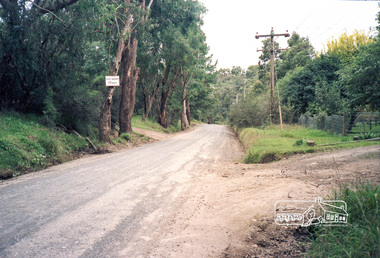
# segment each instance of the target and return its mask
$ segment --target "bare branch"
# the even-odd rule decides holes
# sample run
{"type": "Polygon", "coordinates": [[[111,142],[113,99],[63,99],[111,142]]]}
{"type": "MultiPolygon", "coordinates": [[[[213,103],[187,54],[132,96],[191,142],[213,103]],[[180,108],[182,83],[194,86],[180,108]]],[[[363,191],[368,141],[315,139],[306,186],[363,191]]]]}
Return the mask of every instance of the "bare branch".
{"type": "Polygon", "coordinates": [[[150,10],[152,4],[154,0],[150,0],[150,2],[147,8],[147,10],[150,10]]]}
{"type": "Polygon", "coordinates": [[[62,9],[73,4],[74,4],[80,0],[66,0],[68,1],[58,2],[58,3],[53,6],[55,7],[47,7],[42,10],[42,13],[53,12],[57,12],[57,11],[62,9]]]}
{"type": "Polygon", "coordinates": [[[35,7],[36,5],[36,7],[44,12],[52,14],[52,15],[60,21],[61,21],[63,25],[67,28],[68,27],[63,20],[56,15],[56,14],[51,11],[40,6],[39,6],[33,2],[32,3],[35,7]]]}

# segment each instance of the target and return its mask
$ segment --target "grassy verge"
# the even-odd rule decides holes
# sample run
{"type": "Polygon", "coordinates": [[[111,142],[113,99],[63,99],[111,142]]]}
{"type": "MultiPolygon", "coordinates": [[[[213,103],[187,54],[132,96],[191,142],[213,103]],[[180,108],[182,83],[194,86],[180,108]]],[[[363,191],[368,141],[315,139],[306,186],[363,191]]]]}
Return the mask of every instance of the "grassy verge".
{"type": "Polygon", "coordinates": [[[119,136],[117,137],[111,137],[111,140],[114,145],[118,146],[122,146],[128,143],[136,144],[138,145],[145,142],[148,142],[149,140],[144,134],[133,132],[133,134],[132,135],[128,133],[123,133],[119,136]]]}
{"type": "Polygon", "coordinates": [[[279,126],[275,125],[265,129],[253,128],[247,128],[240,131],[239,136],[240,141],[245,145],[247,152],[244,158],[244,163],[265,163],[278,160],[285,156],[295,154],[310,153],[318,151],[345,148],[359,147],[379,144],[379,142],[347,142],[352,141],[352,137],[334,136],[327,132],[295,125],[286,125],[283,131],[279,126]],[[308,140],[316,142],[316,146],[308,146],[307,143],[308,140]],[[336,145],[327,145],[333,143],[336,145]]]}
{"type": "Polygon", "coordinates": [[[132,126],[135,127],[143,129],[149,130],[166,133],[172,133],[180,131],[181,128],[180,121],[174,126],[175,125],[169,125],[166,129],[164,128],[154,120],[149,118],[145,119],[147,120],[145,121],[142,120],[142,116],[138,115],[134,115],[132,119],[132,126]]]}
{"type": "Polygon", "coordinates": [[[67,134],[60,131],[47,128],[38,123],[38,117],[30,115],[22,115],[13,113],[0,114],[0,179],[10,178],[30,171],[35,171],[46,167],[50,165],[64,162],[71,159],[74,153],[88,148],[88,143],[83,139],[74,134],[67,134]]]}
{"type": "Polygon", "coordinates": [[[369,183],[359,182],[349,185],[344,185],[332,195],[329,199],[334,200],[342,200],[347,203],[348,223],[347,227],[318,227],[312,236],[312,243],[306,256],[309,257],[379,257],[380,251],[380,203],[379,199],[380,193],[380,187],[369,183]]]}
{"type": "MultiPolygon", "coordinates": [[[[40,119],[38,116],[30,115],[24,115],[16,113],[0,113],[0,179],[5,179],[42,169],[54,164],[58,164],[73,159],[79,151],[88,151],[88,144],[86,140],[74,134],[68,134],[61,131],[45,127],[39,123],[40,119]]],[[[171,126],[166,129],[162,128],[157,122],[149,119],[143,122],[141,116],[134,116],[132,120],[132,126],[149,130],[167,133],[176,132],[180,130],[180,123],[176,126],[171,126]]],[[[134,132],[133,135],[127,134],[122,134],[118,137],[111,137],[113,144],[121,148],[125,145],[130,144],[140,144],[148,141],[148,138],[141,134],[134,132]]],[[[91,141],[98,147],[107,149],[106,144],[98,142],[95,136],[91,141]]]]}

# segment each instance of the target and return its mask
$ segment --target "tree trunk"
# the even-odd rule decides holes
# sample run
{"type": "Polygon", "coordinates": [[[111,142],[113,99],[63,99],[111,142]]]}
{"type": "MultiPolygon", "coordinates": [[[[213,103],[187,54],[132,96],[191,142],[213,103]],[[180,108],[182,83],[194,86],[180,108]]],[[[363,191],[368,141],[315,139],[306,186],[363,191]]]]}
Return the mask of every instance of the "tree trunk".
{"type": "Polygon", "coordinates": [[[187,100],[186,93],[186,83],[183,83],[182,86],[182,103],[181,120],[181,129],[182,131],[186,130],[189,126],[188,119],[187,120],[186,103],[186,98],[187,100]]]}
{"type": "MultiPolygon", "coordinates": [[[[151,93],[148,92],[148,94],[144,93],[145,99],[145,103],[144,105],[145,109],[145,113],[143,115],[143,120],[144,122],[149,115],[151,111],[151,109],[153,105],[154,100],[159,88],[160,84],[158,82],[153,92],[151,93]]],[[[144,91],[145,93],[145,90],[144,91]]]]}
{"type": "MultiPolygon", "coordinates": [[[[107,94],[106,99],[101,109],[98,123],[99,135],[99,141],[104,142],[110,142],[111,120],[111,109],[114,91],[114,87],[109,87],[107,94]]],[[[128,19],[127,24],[123,30],[122,34],[119,39],[118,46],[116,54],[111,71],[110,76],[116,76],[119,70],[122,57],[127,41],[125,38],[127,34],[130,30],[131,25],[133,16],[129,15],[128,19]]]]}
{"type": "MultiPolygon", "coordinates": [[[[179,67],[176,67],[173,72],[173,77],[171,80],[171,82],[167,90],[162,89],[161,99],[161,103],[159,113],[159,122],[162,127],[166,128],[168,127],[167,120],[167,106],[169,97],[172,92],[177,85],[177,81],[179,73],[179,67]]],[[[164,82],[163,84],[163,88],[165,86],[166,82],[164,82]]],[[[169,69],[170,71],[170,66],[169,69]]]]}
{"type": "Polygon", "coordinates": [[[155,99],[157,110],[157,121],[160,125],[161,123],[161,117],[160,106],[161,100],[159,98],[158,93],[155,97],[155,99]]]}
{"type": "Polygon", "coordinates": [[[106,100],[103,105],[101,109],[100,115],[98,123],[99,135],[99,141],[105,142],[109,142],[110,140],[111,120],[111,108],[114,90],[114,87],[109,87],[108,90],[106,100]]]}
{"type": "Polygon", "coordinates": [[[161,97],[161,101],[159,118],[159,122],[162,127],[167,128],[168,126],[167,121],[167,117],[166,115],[167,111],[167,107],[169,96],[170,95],[167,91],[163,91],[161,97]]]}
{"type": "Polygon", "coordinates": [[[147,102],[148,102],[147,98],[149,98],[149,94],[147,97],[147,93],[146,95],[143,79],[142,82],[142,88],[143,98],[144,108],[144,112],[142,116],[142,121],[145,122],[146,120],[147,106],[147,102]]]}
{"type": "Polygon", "coordinates": [[[182,104],[181,121],[181,130],[186,130],[189,126],[189,125],[186,112],[186,100],[182,100],[182,104]]]}
{"type": "Polygon", "coordinates": [[[190,97],[186,98],[186,114],[189,126],[190,124],[191,126],[191,119],[190,104],[189,98],[190,97]]]}
{"type": "Polygon", "coordinates": [[[120,130],[119,134],[126,133],[132,134],[132,128],[131,121],[134,111],[135,104],[136,86],[137,80],[139,75],[139,71],[136,67],[137,50],[138,40],[134,38],[131,43],[129,48],[125,49],[124,54],[123,62],[124,64],[121,76],[121,96],[119,118],[119,122],[120,130]]]}

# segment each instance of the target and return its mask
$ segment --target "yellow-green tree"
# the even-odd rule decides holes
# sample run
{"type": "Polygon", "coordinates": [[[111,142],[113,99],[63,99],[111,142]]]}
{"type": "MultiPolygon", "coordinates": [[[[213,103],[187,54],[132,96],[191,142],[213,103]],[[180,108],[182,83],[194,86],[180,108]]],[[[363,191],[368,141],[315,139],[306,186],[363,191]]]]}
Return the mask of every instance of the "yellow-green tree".
{"type": "Polygon", "coordinates": [[[348,64],[352,58],[358,55],[360,51],[360,46],[366,45],[375,41],[368,34],[355,30],[350,36],[346,33],[341,34],[337,39],[332,38],[331,40],[327,42],[324,52],[325,54],[337,56],[339,58],[343,65],[348,64]]]}

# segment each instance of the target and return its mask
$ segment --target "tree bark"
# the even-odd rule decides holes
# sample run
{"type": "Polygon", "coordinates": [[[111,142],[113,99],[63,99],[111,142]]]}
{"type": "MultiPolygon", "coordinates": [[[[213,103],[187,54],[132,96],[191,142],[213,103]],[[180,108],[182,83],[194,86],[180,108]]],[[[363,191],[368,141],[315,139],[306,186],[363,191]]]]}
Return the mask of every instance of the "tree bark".
{"type": "Polygon", "coordinates": [[[163,91],[161,95],[161,101],[159,113],[159,123],[162,127],[166,128],[168,127],[167,120],[166,111],[167,113],[167,107],[169,96],[170,95],[167,91],[163,91]]]}
{"type": "Polygon", "coordinates": [[[181,71],[182,77],[181,75],[182,82],[181,80],[182,86],[182,104],[181,123],[181,130],[184,130],[189,127],[190,122],[189,115],[190,117],[190,113],[188,114],[187,110],[188,102],[187,104],[188,99],[187,90],[186,90],[188,85],[191,80],[193,73],[189,74],[189,72],[184,72],[182,68],[181,67],[181,71]]]}
{"type": "MultiPolygon", "coordinates": [[[[166,68],[165,74],[162,80],[160,85],[160,81],[158,79],[156,85],[151,93],[148,86],[148,93],[145,92],[147,91],[143,88],[145,98],[146,98],[145,106],[146,108],[145,112],[143,116],[143,118],[144,122],[149,115],[149,114],[153,105],[153,103],[155,99],[158,101],[157,99],[157,95],[160,89],[160,86],[163,85],[164,87],[167,83],[170,72],[171,67],[170,63],[166,68]]],[[[158,114],[160,109],[158,104],[158,114]]],[[[145,87],[144,84],[143,87],[145,87]]],[[[160,117],[160,115],[157,116],[160,117]]]]}
{"type": "Polygon", "coordinates": [[[181,121],[181,129],[182,131],[186,130],[189,126],[188,119],[187,120],[186,104],[186,99],[184,99],[182,100],[182,104],[181,121]]]}
{"type": "Polygon", "coordinates": [[[144,105],[145,111],[142,118],[144,122],[149,115],[151,110],[151,109],[153,105],[154,100],[160,86],[160,85],[161,84],[157,83],[155,88],[154,89],[152,93],[148,92],[147,94],[144,89],[145,104],[144,105]]]}
{"type": "MultiPolygon", "coordinates": [[[[174,70],[172,80],[171,78],[171,82],[167,90],[162,89],[161,100],[161,101],[159,113],[159,122],[162,127],[166,128],[168,127],[167,120],[167,106],[169,97],[172,92],[177,85],[177,81],[179,73],[179,67],[176,67],[174,70]]],[[[165,84],[162,86],[164,87],[166,83],[165,81],[165,84]]]]}
{"type": "Polygon", "coordinates": [[[108,90],[106,99],[101,109],[98,125],[99,133],[99,141],[104,142],[109,142],[110,140],[111,120],[111,108],[113,97],[114,89],[115,91],[114,87],[109,87],[108,90]]]}
{"type": "Polygon", "coordinates": [[[189,97],[187,97],[186,100],[186,114],[189,126],[190,124],[191,126],[191,119],[190,104],[189,97]]]}
{"type": "Polygon", "coordinates": [[[186,83],[184,82],[182,82],[182,100],[181,98],[182,103],[181,120],[181,129],[182,131],[186,130],[189,126],[188,119],[187,119],[186,102],[187,97],[186,94],[186,83]]]}
{"type": "Polygon", "coordinates": [[[138,40],[134,38],[131,42],[130,47],[124,51],[124,64],[121,77],[121,96],[119,118],[119,123],[120,129],[119,134],[126,133],[133,134],[132,128],[131,121],[134,111],[135,104],[136,86],[137,80],[139,75],[139,71],[136,67],[137,52],[138,40]]]}

